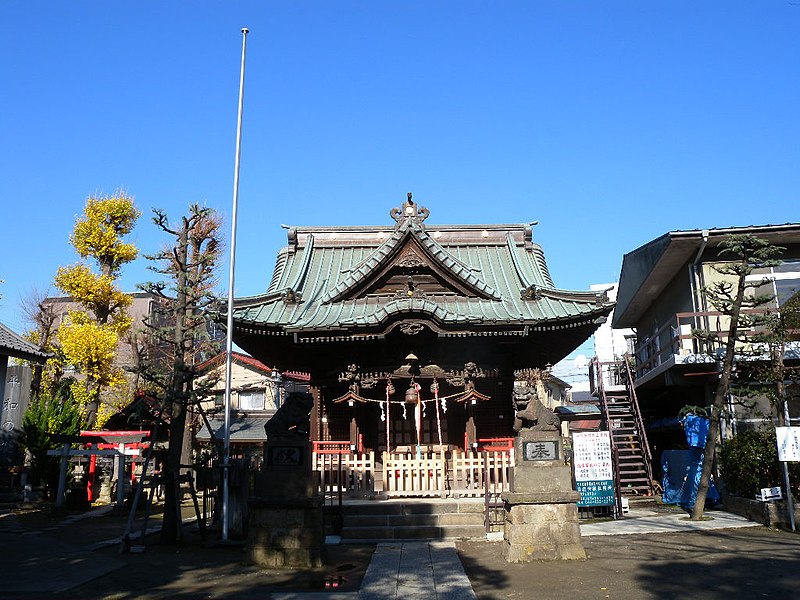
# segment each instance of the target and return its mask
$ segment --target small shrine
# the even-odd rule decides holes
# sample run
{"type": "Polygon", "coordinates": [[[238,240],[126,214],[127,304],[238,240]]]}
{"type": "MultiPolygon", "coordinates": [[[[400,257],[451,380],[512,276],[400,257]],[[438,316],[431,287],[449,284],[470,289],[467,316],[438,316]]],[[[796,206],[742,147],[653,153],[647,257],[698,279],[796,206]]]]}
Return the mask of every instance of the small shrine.
{"type": "Polygon", "coordinates": [[[534,224],[504,225],[429,225],[430,211],[408,195],[406,201],[390,211],[391,222],[381,226],[289,227],[287,245],[279,251],[270,285],[263,295],[235,299],[233,339],[239,346],[264,363],[281,369],[310,373],[312,460],[324,486],[346,467],[348,492],[367,496],[448,496],[481,495],[487,474],[476,474],[477,451],[491,449],[491,485],[499,492],[508,491],[514,443],[522,417],[530,424],[555,418],[550,411],[539,412],[536,388],[546,365],[556,363],[588,338],[614,308],[604,293],[560,290],[553,284],[542,249],[534,240],[534,224]]]}

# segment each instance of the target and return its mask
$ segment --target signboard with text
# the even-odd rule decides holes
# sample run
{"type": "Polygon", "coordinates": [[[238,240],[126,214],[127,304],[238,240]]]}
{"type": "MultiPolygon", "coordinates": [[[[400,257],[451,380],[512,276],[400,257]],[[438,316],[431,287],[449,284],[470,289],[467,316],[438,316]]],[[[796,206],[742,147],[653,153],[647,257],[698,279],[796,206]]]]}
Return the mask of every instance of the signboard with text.
{"type": "Polygon", "coordinates": [[[578,506],[596,506],[613,505],[615,501],[613,481],[613,474],[610,436],[608,430],[598,432],[587,432],[573,433],[573,465],[575,474],[576,488],[581,497],[578,506]]]}
{"type": "Polygon", "coordinates": [[[779,461],[792,462],[796,462],[800,461],[800,427],[776,427],[776,436],[779,461]]]}

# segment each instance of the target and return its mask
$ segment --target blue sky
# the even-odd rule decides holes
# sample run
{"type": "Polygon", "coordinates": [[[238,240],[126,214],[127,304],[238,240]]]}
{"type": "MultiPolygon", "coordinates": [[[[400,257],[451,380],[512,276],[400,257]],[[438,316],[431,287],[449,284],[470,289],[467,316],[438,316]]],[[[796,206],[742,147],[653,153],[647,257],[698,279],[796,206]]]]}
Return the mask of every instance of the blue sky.
{"type": "MultiPolygon", "coordinates": [[[[157,250],[164,241],[148,218],[155,206],[178,218],[190,202],[204,202],[222,213],[229,231],[241,38],[240,27],[249,27],[241,173],[236,295],[254,295],[266,289],[277,250],[286,242],[282,223],[300,225],[391,224],[389,209],[402,203],[408,190],[431,211],[429,223],[539,223],[533,236],[544,248],[557,287],[580,290],[617,279],[623,254],[670,230],[800,221],[800,3],[789,1],[637,1],[436,2],[432,1],[44,2],[4,0],[0,4],[0,257],[0,320],[20,332],[25,327],[18,303],[32,288],[47,289],[58,267],[77,260],[67,238],[87,196],[126,188],[144,214],[131,238],[145,253],[157,250]]],[[[150,277],[143,259],[125,269],[122,284],[127,291],[150,277]]]]}

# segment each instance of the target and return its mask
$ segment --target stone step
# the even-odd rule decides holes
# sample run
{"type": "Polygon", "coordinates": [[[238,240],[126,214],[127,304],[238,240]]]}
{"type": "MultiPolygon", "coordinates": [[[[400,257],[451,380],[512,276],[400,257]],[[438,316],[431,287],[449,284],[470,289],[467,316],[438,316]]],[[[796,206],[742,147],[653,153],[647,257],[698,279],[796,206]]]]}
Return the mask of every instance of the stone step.
{"type": "Polygon", "coordinates": [[[474,505],[479,513],[484,505],[480,502],[460,503],[455,501],[435,502],[424,502],[369,501],[352,504],[345,504],[343,508],[345,514],[354,515],[402,515],[456,513],[461,512],[476,512],[469,508],[474,505]]]}
{"type": "Polygon", "coordinates": [[[462,525],[483,525],[483,513],[454,513],[399,515],[373,515],[351,514],[345,513],[343,521],[344,527],[390,527],[413,526],[439,526],[462,525]]]}
{"type": "Polygon", "coordinates": [[[473,539],[481,539],[485,537],[485,530],[483,525],[452,525],[450,526],[411,526],[389,527],[343,527],[341,535],[343,543],[361,543],[365,542],[374,543],[381,541],[416,540],[429,539],[454,539],[458,538],[473,539]]]}

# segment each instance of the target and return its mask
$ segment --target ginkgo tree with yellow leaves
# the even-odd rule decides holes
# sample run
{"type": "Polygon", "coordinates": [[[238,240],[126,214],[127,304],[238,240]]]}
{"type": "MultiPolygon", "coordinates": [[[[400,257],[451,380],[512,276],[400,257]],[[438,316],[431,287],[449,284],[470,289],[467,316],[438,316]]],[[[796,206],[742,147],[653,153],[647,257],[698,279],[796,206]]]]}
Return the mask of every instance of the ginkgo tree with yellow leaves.
{"type": "Polygon", "coordinates": [[[122,190],[109,197],[88,197],[83,213],[77,220],[69,241],[82,260],[74,265],[59,268],[55,280],[56,286],[72,298],[80,308],[71,311],[59,327],[58,338],[65,362],[74,366],[83,375],[83,379],[73,385],[73,394],[83,407],[86,428],[99,428],[113,411],[101,404],[101,392],[125,384],[124,373],[114,363],[119,339],[131,328],[132,320],[126,311],[133,299],[116,286],[122,266],[134,260],[138,252],[134,244],[125,241],[124,237],[132,231],[140,214],[135,206],[133,198],[122,190]]]}

